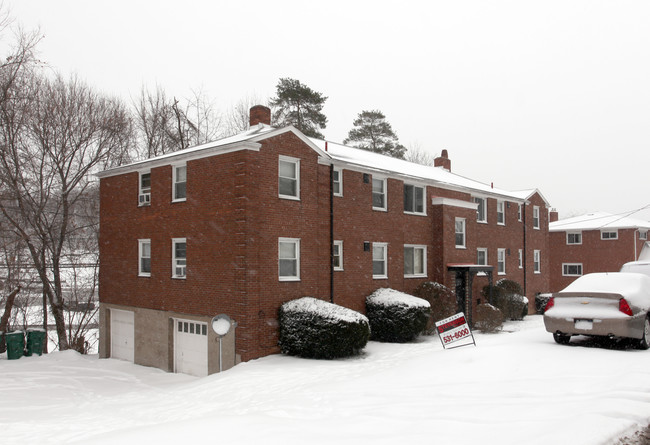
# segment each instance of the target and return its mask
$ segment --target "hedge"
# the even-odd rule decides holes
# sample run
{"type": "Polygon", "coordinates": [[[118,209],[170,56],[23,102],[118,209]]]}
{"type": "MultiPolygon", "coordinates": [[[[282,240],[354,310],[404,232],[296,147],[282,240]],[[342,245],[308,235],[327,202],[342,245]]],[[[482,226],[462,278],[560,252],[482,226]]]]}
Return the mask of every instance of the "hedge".
{"type": "Polygon", "coordinates": [[[366,313],[370,323],[371,333],[371,339],[382,342],[403,343],[412,341],[426,329],[430,311],[430,304],[425,300],[391,289],[384,288],[376,291],[366,298],[366,313]]]}
{"type": "Polygon", "coordinates": [[[279,345],[282,353],[306,358],[331,359],[351,356],[359,353],[366,345],[370,337],[370,328],[368,318],[356,311],[321,300],[310,297],[304,297],[282,304],[279,310],[279,345]]]}

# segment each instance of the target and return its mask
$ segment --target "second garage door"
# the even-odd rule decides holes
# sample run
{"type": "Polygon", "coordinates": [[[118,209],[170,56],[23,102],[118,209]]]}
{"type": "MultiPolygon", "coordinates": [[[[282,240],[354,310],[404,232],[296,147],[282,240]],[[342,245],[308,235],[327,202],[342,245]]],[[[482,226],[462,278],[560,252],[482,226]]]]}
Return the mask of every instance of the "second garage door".
{"type": "Polygon", "coordinates": [[[174,333],[174,371],[180,373],[184,373],[197,376],[206,376],[208,372],[207,328],[207,324],[189,320],[176,319],[174,333]]]}

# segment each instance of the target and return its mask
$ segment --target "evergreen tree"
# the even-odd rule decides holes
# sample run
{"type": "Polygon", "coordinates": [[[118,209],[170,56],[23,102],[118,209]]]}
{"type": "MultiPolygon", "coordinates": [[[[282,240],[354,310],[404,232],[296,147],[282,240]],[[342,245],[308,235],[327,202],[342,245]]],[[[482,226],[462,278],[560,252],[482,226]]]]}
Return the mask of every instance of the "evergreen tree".
{"type": "Polygon", "coordinates": [[[401,159],[403,159],[407,148],[400,144],[396,135],[392,129],[391,125],[385,120],[385,115],[376,109],[371,111],[361,111],[353,123],[354,127],[349,133],[347,138],[342,142],[359,148],[382,154],[401,159]]]}
{"type": "Polygon", "coordinates": [[[327,98],[321,94],[302,84],[298,80],[289,78],[281,78],[278,83],[276,89],[277,96],[271,99],[270,104],[273,109],[273,117],[274,125],[280,127],[288,125],[293,125],[307,136],[323,139],[324,137],[319,130],[326,127],[327,118],[321,111],[327,98]]]}

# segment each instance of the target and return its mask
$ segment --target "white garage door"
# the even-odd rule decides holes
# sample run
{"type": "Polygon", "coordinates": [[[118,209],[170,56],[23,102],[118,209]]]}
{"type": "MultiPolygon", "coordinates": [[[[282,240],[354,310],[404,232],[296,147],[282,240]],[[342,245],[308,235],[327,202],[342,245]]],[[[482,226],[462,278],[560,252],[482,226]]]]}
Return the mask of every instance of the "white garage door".
{"type": "Polygon", "coordinates": [[[175,372],[188,374],[198,376],[206,376],[208,372],[207,324],[189,320],[183,320],[175,319],[174,352],[174,368],[175,372]]]}
{"type": "Polygon", "coordinates": [[[121,310],[111,309],[110,313],[111,325],[111,357],[132,362],[134,361],[134,312],[121,310]]]}

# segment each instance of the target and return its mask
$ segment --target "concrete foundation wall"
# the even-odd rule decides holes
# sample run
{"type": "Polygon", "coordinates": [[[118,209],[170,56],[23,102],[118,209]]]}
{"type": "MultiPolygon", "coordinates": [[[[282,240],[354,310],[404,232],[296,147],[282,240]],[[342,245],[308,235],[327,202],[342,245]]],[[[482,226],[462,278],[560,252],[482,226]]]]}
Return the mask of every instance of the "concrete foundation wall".
{"type": "MultiPolygon", "coordinates": [[[[174,372],[174,319],[190,320],[207,323],[208,345],[208,374],[219,372],[219,337],[213,332],[210,324],[212,317],[195,316],[167,311],[163,311],[127,306],[101,303],[99,319],[101,336],[99,342],[99,358],[109,358],[111,340],[110,321],[111,309],[125,310],[134,312],[134,362],[139,365],[155,367],[170,372],[174,372]]],[[[230,331],[222,340],[222,350],[223,370],[229,369],[241,361],[240,357],[235,354],[235,345],[236,329],[233,325],[230,331]]]]}

